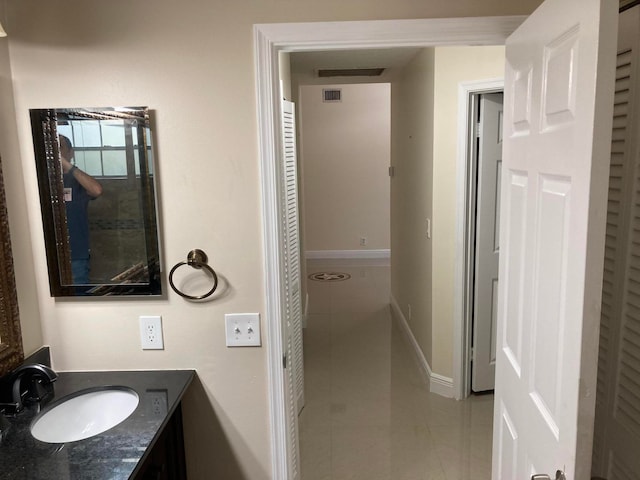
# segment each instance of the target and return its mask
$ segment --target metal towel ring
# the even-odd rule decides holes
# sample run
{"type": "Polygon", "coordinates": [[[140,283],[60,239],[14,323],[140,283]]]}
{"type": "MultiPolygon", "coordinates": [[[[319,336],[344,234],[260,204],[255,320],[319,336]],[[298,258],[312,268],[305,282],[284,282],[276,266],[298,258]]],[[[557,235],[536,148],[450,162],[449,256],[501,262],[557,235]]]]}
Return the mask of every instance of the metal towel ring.
{"type": "Polygon", "coordinates": [[[172,268],[169,274],[169,282],[171,287],[176,293],[185,298],[193,300],[200,300],[208,297],[214,293],[218,285],[218,278],[212,267],[208,265],[208,258],[205,252],[199,249],[195,249],[188,252],[187,261],[180,262],[172,268]],[[188,265],[194,268],[199,269],[203,268],[209,272],[213,277],[214,281],[213,286],[208,292],[197,296],[188,295],[178,289],[173,282],[173,275],[176,270],[183,265],[188,265]]]}

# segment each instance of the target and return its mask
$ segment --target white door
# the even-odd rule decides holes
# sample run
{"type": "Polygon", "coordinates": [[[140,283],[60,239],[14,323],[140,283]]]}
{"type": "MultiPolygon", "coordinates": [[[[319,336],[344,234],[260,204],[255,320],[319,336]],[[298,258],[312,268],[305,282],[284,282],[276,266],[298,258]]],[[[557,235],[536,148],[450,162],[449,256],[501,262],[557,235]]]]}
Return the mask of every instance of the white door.
{"type": "Polygon", "coordinates": [[[285,304],[283,310],[285,314],[283,329],[284,336],[283,343],[286,349],[285,367],[286,371],[287,404],[286,406],[289,435],[288,452],[290,479],[296,480],[300,479],[299,458],[298,424],[297,417],[304,404],[304,393],[301,296],[299,232],[298,221],[297,165],[294,103],[287,101],[282,101],[282,117],[284,178],[282,183],[285,190],[285,201],[282,214],[284,238],[284,272],[285,304]]]}
{"type": "Polygon", "coordinates": [[[594,444],[593,474],[610,480],[640,478],[640,368],[640,283],[637,278],[640,264],[640,155],[640,5],[621,13],[620,18],[616,78],[615,103],[611,149],[611,162],[603,286],[602,312],[599,353],[598,387],[594,444]]]}
{"type": "Polygon", "coordinates": [[[499,189],[502,164],[502,139],[503,93],[493,93],[480,95],[480,122],[478,163],[476,232],[474,291],[472,391],[477,392],[494,390],[495,376],[496,335],[497,315],[499,248],[499,221],[500,193],[499,189]]]}
{"type": "Polygon", "coordinates": [[[618,2],[614,0],[547,0],[508,38],[506,51],[504,140],[500,245],[500,276],[494,424],[493,479],[520,480],[539,473],[579,480],[590,478],[597,355],[613,95],[618,2]]]}
{"type": "Polygon", "coordinates": [[[284,215],[286,245],[285,266],[287,301],[286,315],[291,344],[291,372],[294,382],[294,395],[297,414],[301,411],[304,405],[304,377],[303,354],[302,321],[300,243],[298,205],[298,188],[295,104],[284,99],[283,104],[284,165],[286,196],[286,211],[284,215]]]}

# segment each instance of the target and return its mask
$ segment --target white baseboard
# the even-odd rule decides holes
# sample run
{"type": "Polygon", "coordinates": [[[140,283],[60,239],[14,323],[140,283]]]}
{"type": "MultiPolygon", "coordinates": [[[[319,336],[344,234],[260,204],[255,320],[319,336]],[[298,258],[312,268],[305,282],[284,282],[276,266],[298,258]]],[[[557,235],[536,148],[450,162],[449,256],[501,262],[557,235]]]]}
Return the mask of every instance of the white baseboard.
{"type": "Polygon", "coordinates": [[[396,300],[392,295],[390,300],[393,316],[397,321],[404,335],[412,349],[424,378],[428,385],[430,391],[447,398],[454,398],[455,394],[453,386],[453,381],[451,378],[432,372],[431,368],[422,351],[409,325],[396,300]]]}
{"type": "Polygon", "coordinates": [[[451,398],[455,398],[455,393],[453,385],[453,379],[448,377],[443,376],[432,372],[431,376],[430,391],[444,397],[451,398]]]}
{"type": "Polygon", "coordinates": [[[361,258],[390,258],[390,249],[378,249],[374,250],[331,250],[309,251],[305,251],[305,259],[331,259],[354,258],[356,259],[361,258]]]}

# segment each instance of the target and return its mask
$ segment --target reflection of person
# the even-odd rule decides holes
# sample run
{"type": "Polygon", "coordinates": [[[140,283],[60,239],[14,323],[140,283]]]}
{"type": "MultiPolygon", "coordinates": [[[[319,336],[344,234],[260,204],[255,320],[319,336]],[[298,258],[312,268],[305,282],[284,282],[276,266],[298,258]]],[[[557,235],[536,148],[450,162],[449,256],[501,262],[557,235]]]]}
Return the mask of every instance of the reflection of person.
{"type": "Polygon", "coordinates": [[[74,284],[89,284],[89,259],[90,255],[89,240],[88,205],[90,200],[102,195],[102,187],[98,181],[75,166],[71,161],[74,155],[74,151],[71,142],[67,137],[60,135],[59,139],[61,163],[64,183],[64,194],[71,255],[72,279],[74,284]]]}

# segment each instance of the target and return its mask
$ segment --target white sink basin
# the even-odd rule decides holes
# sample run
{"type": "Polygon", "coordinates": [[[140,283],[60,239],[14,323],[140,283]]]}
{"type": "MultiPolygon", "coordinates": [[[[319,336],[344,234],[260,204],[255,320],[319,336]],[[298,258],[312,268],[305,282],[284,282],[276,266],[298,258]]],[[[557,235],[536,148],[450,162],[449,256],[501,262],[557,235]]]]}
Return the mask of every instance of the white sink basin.
{"type": "Polygon", "coordinates": [[[71,396],[54,407],[37,417],[31,427],[31,433],[38,440],[50,443],[65,443],[85,439],[101,433],[117,425],[126,419],[136,408],[139,402],[137,392],[125,387],[107,387],[109,388],[91,389],[85,390],[71,396]]]}

